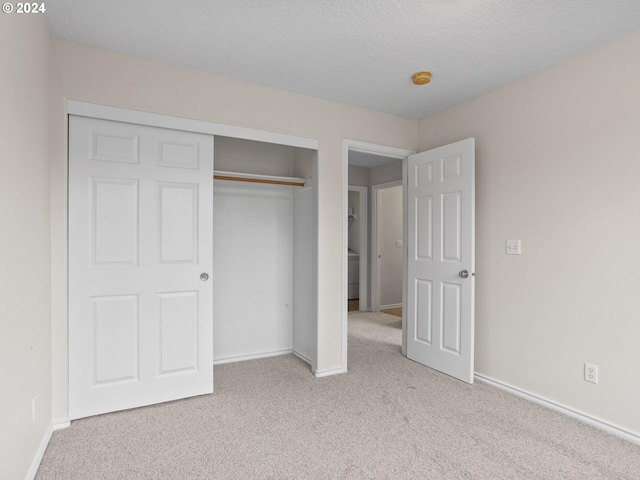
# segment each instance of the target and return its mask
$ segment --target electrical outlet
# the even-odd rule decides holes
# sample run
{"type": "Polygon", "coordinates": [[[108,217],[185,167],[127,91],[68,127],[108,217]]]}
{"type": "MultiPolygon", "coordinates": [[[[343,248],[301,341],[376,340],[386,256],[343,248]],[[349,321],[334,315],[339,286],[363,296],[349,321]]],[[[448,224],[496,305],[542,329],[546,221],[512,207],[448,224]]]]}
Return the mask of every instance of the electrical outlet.
{"type": "Polygon", "coordinates": [[[598,384],[598,366],[586,363],[584,365],[584,380],[591,383],[598,384]]]}

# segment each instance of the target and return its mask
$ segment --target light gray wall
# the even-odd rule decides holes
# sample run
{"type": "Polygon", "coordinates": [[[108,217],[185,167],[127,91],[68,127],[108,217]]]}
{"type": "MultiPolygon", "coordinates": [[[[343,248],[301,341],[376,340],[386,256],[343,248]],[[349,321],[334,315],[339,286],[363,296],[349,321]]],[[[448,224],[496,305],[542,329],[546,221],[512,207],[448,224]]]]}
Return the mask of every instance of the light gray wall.
{"type": "Polygon", "coordinates": [[[316,151],[307,149],[299,148],[294,148],[294,167],[293,176],[306,179],[311,178],[313,174],[312,169],[313,164],[313,160],[317,153],[316,151]]]}
{"type": "Polygon", "coordinates": [[[638,270],[640,235],[640,48],[640,31],[420,121],[419,129],[420,151],[470,137],[476,137],[476,372],[640,434],[640,378],[637,371],[640,364],[640,276],[638,270]],[[597,386],[582,380],[585,361],[599,366],[600,380],[597,386]],[[506,239],[522,239],[522,256],[505,256],[506,239]]]}
{"type": "Polygon", "coordinates": [[[293,247],[294,233],[293,222],[294,204],[293,187],[286,186],[226,181],[216,181],[214,186],[213,235],[213,310],[214,318],[213,331],[214,363],[224,363],[253,357],[270,355],[292,350],[293,320],[293,247]]]}
{"type": "Polygon", "coordinates": [[[228,137],[216,136],[214,142],[214,150],[215,154],[214,169],[217,170],[266,175],[294,177],[294,169],[295,147],[228,137]]]}
{"type": "Polygon", "coordinates": [[[313,234],[314,230],[312,222],[313,193],[311,187],[294,188],[294,218],[293,277],[293,352],[311,364],[315,356],[314,313],[314,281],[312,277],[313,267],[313,234]]]}
{"type": "Polygon", "coordinates": [[[370,186],[382,184],[395,181],[402,180],[402,159],[397,159],[383,165],[376,167],[370,169],[369,182],[370,186]]]}
{"type": "Polygon", "coordinates": [[[370,185],[369,181],[370,169],[365,167],[356,166],[348,165],[348,185],[368,187],[370,185]]]}
{"type": "Polygon", "coordinates": [[[43,15],[4,15],[0,15],[0,106],[0,156],[3,165],[0,180],[0,222],[2,226],[0,256],[0,361],[2,372],[0,446],[0,479],[25,479],[51,422],[51,255],[49,145],[49,80],[50,36],[43,15]],[[31,414],[35,404],[35,419],[31,414]]]}

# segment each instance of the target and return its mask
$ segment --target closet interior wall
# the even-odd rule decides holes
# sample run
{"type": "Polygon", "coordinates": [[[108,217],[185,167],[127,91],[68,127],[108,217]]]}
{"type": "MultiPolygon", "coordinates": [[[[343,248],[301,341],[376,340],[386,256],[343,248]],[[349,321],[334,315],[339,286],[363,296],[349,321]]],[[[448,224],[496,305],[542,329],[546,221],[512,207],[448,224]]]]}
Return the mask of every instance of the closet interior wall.
{"type": "Polygon", "coordinates": [[[312,173],[312,161],[315,151],[288,146],[217,136],[214,140],[214,170],[219,171],[279,177],[297,177],[307,180],[304,187],[222,180],[214,180],[213,239],[214,338],[214,364],[218,364],[290,353],[294,353],[311,365],[314,355],[313,276],[312,173]]]}

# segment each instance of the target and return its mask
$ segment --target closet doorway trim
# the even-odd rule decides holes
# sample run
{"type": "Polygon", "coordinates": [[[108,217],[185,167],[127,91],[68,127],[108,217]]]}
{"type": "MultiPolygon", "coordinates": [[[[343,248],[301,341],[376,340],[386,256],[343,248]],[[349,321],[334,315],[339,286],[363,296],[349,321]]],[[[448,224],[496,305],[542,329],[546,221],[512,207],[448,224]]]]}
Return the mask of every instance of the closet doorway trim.
{"type": "Polygon", "coordinates": [[[161,114],[152,113],[94,104],[72,100],[67,100],[67,114],[145,125],[149,126],[182,130],[197,133],[201,133],[283,145],[314,150],[318,150],[318,140],[309,138],[228,125],[190,119],[161,114]]]}

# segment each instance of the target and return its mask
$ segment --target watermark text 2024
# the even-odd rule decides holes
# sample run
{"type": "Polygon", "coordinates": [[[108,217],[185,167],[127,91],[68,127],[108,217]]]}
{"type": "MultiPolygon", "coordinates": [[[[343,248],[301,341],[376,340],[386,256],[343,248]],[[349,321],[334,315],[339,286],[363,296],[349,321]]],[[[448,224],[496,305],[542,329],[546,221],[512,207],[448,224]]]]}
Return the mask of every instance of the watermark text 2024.
{"type": "Polygon", "coordinates": [[[34,2],[32,3],[16,3],[15,5],[11,3],[4,3],[2,6],[2,11],[7,14],[13,13],[20,14],[34,14],[45,13],[46,11],[45,3],[38,3],[34,2]]]}

